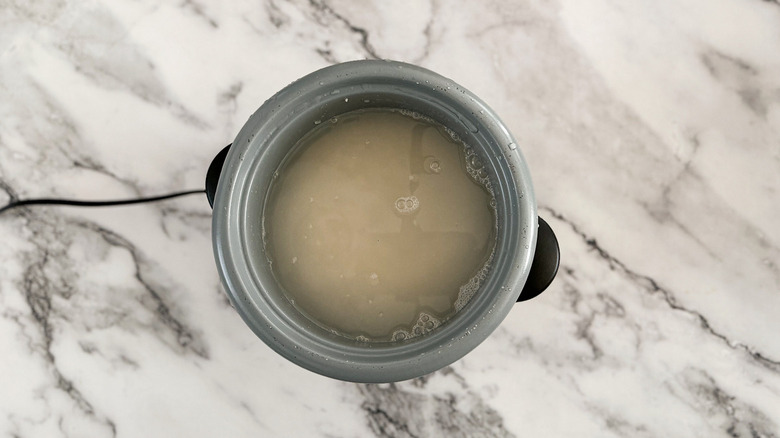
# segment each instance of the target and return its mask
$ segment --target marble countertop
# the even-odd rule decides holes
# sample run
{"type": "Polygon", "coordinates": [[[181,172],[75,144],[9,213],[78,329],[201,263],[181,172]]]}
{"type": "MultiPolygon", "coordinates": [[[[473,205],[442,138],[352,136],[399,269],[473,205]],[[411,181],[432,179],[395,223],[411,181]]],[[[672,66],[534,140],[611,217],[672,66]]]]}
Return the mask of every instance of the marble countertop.
{"type": "Polygon", "coordinates": [[[605,1],[601,0],[414,2],[153,0],[79,1],[4,2],[0,7],[0,206],[12,198],[57,197],[96,199],[144,196],[202,187],[207,165],[265,99],[298,77],[332,63],[363,58],[387,58],[416,63],[449,77],[488,101],[512,130],[531,169],[541,214],[556,231],[563,252],[560,274],[545,294],[517,306],[494,334],[465,358],[425,378],[385,385],[350,384],[321,377],[285,361],[256,338],[230,306],[218,278],[211,247],[211,212],[204,196],[122,208],[29,207],[6,212],[0,219],[0,435],[12,437],[257,437],[507,437],[780,437],[780,3],[774,0],[605,1]]]}

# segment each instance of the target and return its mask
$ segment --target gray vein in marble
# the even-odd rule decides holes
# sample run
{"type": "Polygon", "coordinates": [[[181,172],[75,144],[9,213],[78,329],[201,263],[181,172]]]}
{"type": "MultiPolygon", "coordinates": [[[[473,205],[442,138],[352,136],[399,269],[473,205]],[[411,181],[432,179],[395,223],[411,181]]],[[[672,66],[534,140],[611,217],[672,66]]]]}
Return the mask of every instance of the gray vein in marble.
{"type": "Polygon", "coordinates": [[[379,385],[357,385],[359,391],[365,398],[362,407],[366,414],[370,428],[379,437],[399,437],[408,438],[431,437],[509,437],[514,436],[504,428],[501,416],[484,402],[480,396],[470,389],[465,379],[451,367],[447,367],[433,374],[405,382],[379,385]],[[422,394],[418,390],[425,390],[428,383],[431,378],[445,378],[455,383],[461,392],[457,396],[449,391],[442,394],[422,394]]]}
{"type": "Polygon", "coordinates": [[[650,432],[645,425],[633,423],[612,413],[601,407],[589,404],[586,408],[599,418],[603,419],[603,423],[606,429],[621,437],[632,438],[644,438],[657,437],[657,435],[650,432]]]}
{"type": "Polygon", "coordinates": [[[136,370],[141,368],[140,363],[124,354],[120,354],[115,358],[107,357],[94,343],[86,341],[79,341],[78,344],[81,349],[85,354],[92,355],[96,355],[116,366],[121,366],[136,370]]]}
{"type": "Polygon", "coordinates": [[[264,423],[263,423],[254,411],[245,401],[241,401],[239,404],[242,409],[247,412],[250,417],[252,418],[255,423],[261,426],[265,427],[264,423]]]}
{"type": "MultiPolygon", "coordinates": [[[[24,338],[30,351],[43,359],[51,374],[52,386],[66,395],[86,419],[105,428],[113,436],[117,436],[117,426],[112,419],[100,411],[71,378],[60,368],[54,348],[57,336],[63,326],[71,326],[73,322],[67,306],[75,294],[84,292],[75,289],[80,274],[68,254],[74,243],[73,236],[87,232],[97,236],[107,245],[121,248],[131,255],[135,269],[134,276],[146,294],[139,297],[140,303],[151,310],[160,325],[173,334],[175,344],[180,353],[190,352],[203,359],[210,359],[204,343],[196,333],[175,315],[180,312],[171,308],[165,296],[165,287],[146,276],[151,264],[133,244],[117,234],[93,223],[54,216],[44,209],[42,215],[26,208],[15,210],[6,216],[15,216],[27,222],[26,227],[33,233],[29,240],[36,248],[22,254],[26,267],[16,284],[29,310],[29,316],[5,311],[2,317],[18,326],[20,335],[24,338]]],[[[84,354],[100,356],[112,365],[139,369],[139,362],[121,352],[115,358],[104,355],[95,344],[88,341],[78,341],[77,345],[84,354]]],[[[125,316],[120,308],[118,319],[108,316],[108,324],[123,327],[122,320],[125,316]]],[[[103,323],[99,317],[96,324],[84,320],[85,330],[102,327],[103,323]]],[[[14,199],[17,195],[5,182],[0,181],[0,187],[14,199]]],[[[48,397],[42,394],[41,399],[48,404],[48,397]]],[[[159,333],[158,338],[164,342],[166,337],[159,333]]],[[[57,424],[62,429],[62,417],[57,424]]]]}
{"type": "Polygon", "coordinates": [[[745,61],[722,53],[715,50],[709,50],[700,55],[701,61],[712,76],[734,90],[746,106],[754,113],[762,118],[766,118],[769,106],[773,98],[769,92],[758,81],[760,71],[745,61]]]}
{"type": "Polygon", "coordinates": [[[193,11],[197,15],[205,20],[211,27],[215,29],[219,28],[218,22],[212,17],[207,14],[203,5],[195,0],[184,0],[180,7],[193,11]]]}
{"type": "MultiPolygon", "coordinates": [[[[568,308],[574,316],[574,337],[584,342],[590,351],[590,356],[575,354],[572,358],[570,349],[563,350],[564,358],[549,357],[549,346],[536,346],[530,337],[518,339],[509,331],[498,330],[509,336],[518,356],[534,359],[578,396],[583,408],[599,420],[605,429],[621,437],[653,437],[664,436],[650,423],[631,415],[626,415],[612,406],[603,404],[590,390],[583,390],[578,383],[581,376],[587,381],[589,375],[611,369],[619,373],[642,364],[624,354],[617,359],[613,354],[606,354],[601,347],[611,345],[603,333],[590,332],[598,317],[622,319],[621,329],[632,331],[635,340],[634,351],[639,352],[644,339],[653,344],[653,336],[648,331],[652,326],[635,322],[622,303],[607,293],[597,291],[586,294],[576,288],[581,281],[574,270],[564,264],[556,281],[562,290],[563,308],[568,308]],[[564,360],[567,366],[561,369],[559,360],[564,360]]],[[[728,394],[707,371],[694,361],[683,373],[675,372],[670,375],[671,382],[662,376],[658,383],[676,400],[682,400],[692,411],[703,413],[714,429],[732,437],[777,437],[777,427],[770,409],[761,410],[752,400],[738,393],[728,394]],[[706,385],[693,385],[685,378],[690,373],[708,376],[706,385]]],[[[548,208],[541,208],[572,228],[603,266],[630,284],[635,284],[646,290],[653,292],[651,279],[628,269],[594,241],[566,220],[556,217],[561,215],[548,208]]],[[[744,347],[731,343],[702,322],[702,317],[697,317],[701,328],[718,343],[725,342],[728,347],[743,357],[744,347]]],[[[666,294],[661,296],[671,309],[697,316],[695,312],[669,304],[666,294]]],[[[759,363],[764,368],[774,372],[773,364],[759,363]]]]}
{"type": "Polygon", "coordinates": [[[431,50],[435,43],[433,28],[437,15],[437,11],[439,7],[439,3],[435,0],[431,0],[430,4],[432,10],[429,18],[423,31],[423,35],[425,36],[425,41],[422,50],[423,53],[414,59],[411,63],[419,64],[428,58],[431,50]]]}
{"type": "Polygon", "coordinates": [[[9,203],[18,200],[18,196],[16,192],[10,185],[6,183],[4,179],[0,178],[0,189],[6,193],[8,197],[7,203],[9,203]]]}
{"type": "MultiPolygon", "coordinates": [[[[593,337],[590,331],[597,314],[597,311],[592,311],[589,315],[585,316],[576,323],[576,330],[575,337],[586,342],[590,348],[592,352],[594,360],[598,360],[603,356],[603,352],[593,337]]],[[[569,292],[575,292],[573,289],[569,292]]]]}
{"type": "MultiPolygon", "coordinates": [[[[64,110],[56,104],[50,94],[37,84],[33,83],[33,87],[39,95],[44,106],[43,112],[48,115],[49,125],[54,131],[57,141],[52,144],[75,169],[83,169],[102,174],[119,182],[133,191],[135,195],[140,196],[141,192],[136,183],[111,171],[104,165],[89,155],[76,125],[64,110]]],[[[50,158],[48,153],[45,159],[50,158]]],[[[37,133],[44,137],[43,133],[37,133]]]]}
{"type": "MultiPolygon", "coordinates": [[[[309,4],[320,13],[320,21],[327,25],[327,21],[322,19],[323,16],[329,16],[334,18],[345,26],[352,33],[358,36],[360,45],[369,59],[378,59],[382,58],[376,52],[369,40],[369,34],[367,30],[352,23],[345,17],[334,9],[327,3],[323,0],[309,0],[309,4]]],[[[337,62],[328,58],[330,53],[326,51],[322,52],[318,51],[328,62],[337,62]]]]}
{"type": "Polygon", "coordinates": [[[266,12],[271,23],[277,30],[284,26],[290,23],[290,19],[287,15],[282,12],[274,0],[269,0],[264,3],[266,12]]]}
{"type": "Polygon", "coordinates": [[[181,209],[176,207],[166,206],[160,206],[160,213],[161,217],[160,220],[161,228],[164,234],[173,240],[184,241],[188,239],[187,234],[182,232],[176,234],[171,224],[174,221],[178,221],[193,229],[197,230],[205,235],[209,235],[211,231],[211,225],[212,213],[209,211],[190,211],[181,209]]]}
{"type": "MultiPolygon", "coordinates": [[[[575,272],[570,268],[563,266],[561,277],[567,277],[558,280],[563,282],[562,290],[566,307],[579,318],[575,323],[575,329],[574,336],[587,344],[592,356],[590,359],[594,362],[600,361],[604,356],[604,352],[592,330],[593,325],[597,317],[618,318],[626,320],[626,312],[624,306],[615,298],[604,292],[595,293],[595,302],[588,306],[580,306],[583,302],[583,293],[574,286],[574,282],[568,280],[577,278],[575,272]]],[[[625,321],[633,332],[635,340],[634,346],[637,351],[641,346],[641,337],[639,333],[642,329],[630,321],[625,321]]]]}
{"type": "Polygon", "coordinates": [[[730,437],[738,438],[743,437],[754,437],[777,438],[776,427],[773,421],[762,412],[752,406],[741,401],[721,388],[713,377],[705,370],[691,367],[684,371],[680,378],[688,391],[684,394],[679,394],[681,398],[698,410],[715,413],[715,417],[721,422],[721,427],[727,432],[730,437]]]}
{"type": "MultiPolygon", "coordinates": [[[[44,121],[35,121],[20,128],[23,134],[31,144],[47,144],[51,146],[48,153],[38,156],[35,165],[41,168],[52,166],[59,168],[70,166],[77,170],[82,169],[101,174],[119,182],[137,196],[142,196],[142,191],[137,182],[116,173],[90,155],[90,148],[85,145],[78,127],[67,111],[58,104],[53,96],[40,84],[34,78],[28,78],[23,85],[35,98],[19,106],[24,109],[20,111],[20,115],[40,113],[46,115],[44,121]]],[[[4,187],[9,187],[8,183],[4,183],[4,187]]]]}
{"type": "Polygon", "coordinates": [[[204,359],[209,359],[209,354],[204,342],[183,322],[178,319],[161,293],[164,289],[145,277],[144,273],[150,264],[141,253],[131,242],[119,235],[92,222],[76,221],[76,225],[98,234],[108,245],[121,247],[132,256],[135,272],[135,278],[142,286],[151,300],[150,306],[163,326],[173,332],[177,345],[184,351],[189,351],[204,359]]]}
{"type": "MultiPolygon", "coordinates": [[[[33,242],[39,249],[29,256],[20,286],[30,310],[31,321],[38,330],[41,337],[40,345],[33,345],[34,350],[38,351],[52,372],[55,387],[67,395],[84,415],[109,428],[112,436],[116,436],[116,425],[111,419],[99,413],[72,381],[59,369],[56,357],[52,350],[54,336],[52,296],[57,293],[66,299],[73,293],[70,281],[53,282],[46,271],[53,265],[58,269],[62,269],[66,255],[64,250],[56,246],[53,241],[63,241],[66,237],[49,221],[30,221],[29,226],[34,235],[33,242]]],[[[58,315],[59,318],[68,319],[63,315],[58,315]]]]}
{"type": "Polygon", "coordinates": [[[581,237],[588,247],[592,249],[598,256],[608,264],[610,270],[621,272],[637,284],[652,293],[659,293],[670,308],[687,314],[695,318],[703,329],[709,334],[720,340],[731,349],[738,349],[748,354],[757,363],[774,372],[780,372],[780,361],[770,358],[748,345],[731,340],[725,335],[716,331],[710,324],[706,317],[697,311],[684,307],[677,302],[672,291],[662,286],[652,278],[632,270],[600,246],[594,237],[589,236],[576,225],[561,214],[549,207],[540,206],[539,209],[547,212],[555,218],[567,224],[575,233],[581,237]]]}
{"type": "Polygon", "coordinates": [[[678,173],[667,181],[661,184],[660,201],[652,203],[653,204],[643,201],[638,201],[653,219],[659,222],[670,222],[680,230],[693,241],[703,250],[714,259],[721,260],[720,256],[717,254],[683,222],[678,219],[674,216],[674,204],[671,198],[672,192],[679,184],[683,184],[686,178],[693,178],[701,182],[701,178],[692,167],[695,156],[701,145],[697,135],[692,135],[690,141],[692,148],[687,157],[681,159],[682,166],[678,173]]]}
{"type": "Polygon", "coordinates": [[[237,99],[243,89],[244,85],[242,81],[237,81],[231,85],[227,90],[221,93],[218,97],[217,103],[222,107],[228,107],[230,113],[235,113],[237,106],[237,99]]]}
{"type": "MultiPolygon", "coordinates": [[[[92,80],[97,85],[106,89],[123,89],[144,101],[159,107],[166,108],[173,115],[184,123],[206,130],[210,125],[205,119],[190,111],[186,107],[169,96],[166,85],[157,76],[154,62],[146,56],[142,48],[127,40],[127,29],[112,15],[103,9],[96,8],[76,17],[91,25],[84,25],[80,22],[55,22],[52,28],[59,34],[67,35],[67,37],[53,39],[52,45],[65,55],[76,71],[92,80]]],[[[192,0],[184,3],[183,7],[189,6],[198,14],[209,20],[192,0]]]]}
{"type": "MultiPolygon", "coordinates": [[[[66,299],[74,293],[75,273],[70,272],[64,261],[68,259],[65,249],[56,250],[69,241],[59,228],[63,226],[69,228],[73,226],[98,234],[108,245],[122,248],[131,255],[134,266],[134,277],[143,288],[149,299],[141,302],[153,311],[161,324],[173,333],[177,345],[184,351],[189,351],[204,359],[209,359],[208,351],[204,343],[195,332],[177,317],[163,295],[166,288],[147,278],[145,272],[149,270],[151,264],[131,242],[116,233],[91,222],[75,219],[56,225],[44,219],[45,212],[41,215],[31,215],[29,209],[23,208],[12,212],[26,218],[33,231],[40,259],[30,263],[25,275],[21,290],[25,291],[27,301],[34,317],[42,327],[46,342],[47,352],[51,341],[52,334],[48,321],[51,306],[49,294],[54,292],[66,299]],[[42,267],[53,263],[59,264],[57,270],[62,278],[53,285],[42,267]],[[52,251],[58,252],[52,255],[52,251]]],[[[15,199],[15,193],[0,180],[0,186],[15,199]]],[[[62,318],[67,319],[66,315],[58,315],[62,318]]]]}
{"type": "MultiPolygon", "coordinates": [[[[316,52],[326,61],[331,64],[335,64],[339,62],[333,55],[333,54],[330,49],[316,48],[316,52]]],[[[326,48],[329,44],[329,42],[326,42],[326,48]]]]}

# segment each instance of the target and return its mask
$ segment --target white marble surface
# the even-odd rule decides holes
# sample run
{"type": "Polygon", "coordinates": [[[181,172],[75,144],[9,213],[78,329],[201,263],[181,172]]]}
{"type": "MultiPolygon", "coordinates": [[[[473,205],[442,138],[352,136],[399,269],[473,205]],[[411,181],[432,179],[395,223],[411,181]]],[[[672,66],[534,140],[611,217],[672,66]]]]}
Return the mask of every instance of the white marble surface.
{"type": "Polygon", "coordinates": [[[491,436],[598,437],[780,437],[780,2],[763,0],[362,2],[339,0],[209,0],[11,1],[0,2],[0,204],[13,197],[65,196],[92,199],[148,195],[201,187],[208,163],[266,98],[299,76],[331,63],[362,58],[390,58],[417,63],[451,78],[483,97],[511,127],[532,169],[541,213],[557,232],[562,249],[562,272],[545,295],[516,307],[495,334],[464,359],[428,377],[392,385],[356,385],[320,377],[283,360],[253,336],[227,302],[211,255],[210,208],[201,196],[152,205],[103,209],[40,207],[15,210],[0,217],[0,435],[15,437],[257,437],[468,437],[491,436]]]}

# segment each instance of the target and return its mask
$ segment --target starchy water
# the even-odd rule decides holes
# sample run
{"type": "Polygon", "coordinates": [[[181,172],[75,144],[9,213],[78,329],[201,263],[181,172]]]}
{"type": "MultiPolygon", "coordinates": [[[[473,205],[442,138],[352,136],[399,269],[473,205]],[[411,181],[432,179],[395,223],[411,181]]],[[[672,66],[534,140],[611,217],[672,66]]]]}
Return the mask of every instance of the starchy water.
{"type": "Polygon", "coordinates": [[[447,321],[471,299],[488,270],[495,244],[496,225],[489,179],[480,159],[450,131],[422,115],[406,111],[377,109],[352,112],[316,125],[298,144],[295,154],[279,169],[266,204],[265,245],[275,276],[294,306],[325,329],[362,341],[401,341],[428,333],[447,321]]]}

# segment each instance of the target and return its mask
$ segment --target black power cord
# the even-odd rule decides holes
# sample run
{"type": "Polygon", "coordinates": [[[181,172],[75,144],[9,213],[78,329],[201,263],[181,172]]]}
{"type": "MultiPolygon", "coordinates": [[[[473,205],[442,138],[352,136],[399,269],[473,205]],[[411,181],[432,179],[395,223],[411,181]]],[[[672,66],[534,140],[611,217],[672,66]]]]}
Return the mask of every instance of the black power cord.
{"type": "Polygon", "coordinates": [[[12,202],[0,208],[0,214],[17,207],[36,205],[58,205],[84,207],[99,207],[116,206],[146,203],[160,201],[183,196],[195,194],[205,194],[207,190],[202,189],[179,192],[152,197],[117,200],[89,201],[53,198],[45,198],[18,200],[12,202]]]}

